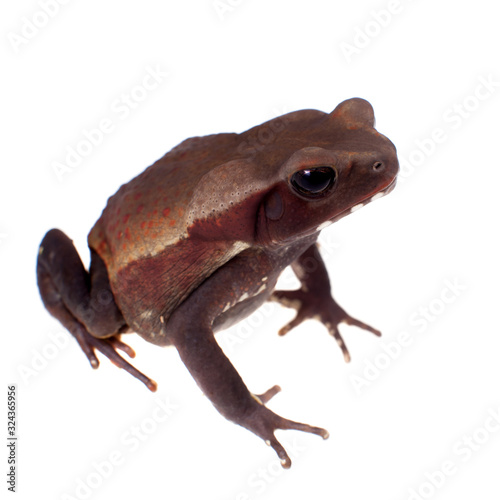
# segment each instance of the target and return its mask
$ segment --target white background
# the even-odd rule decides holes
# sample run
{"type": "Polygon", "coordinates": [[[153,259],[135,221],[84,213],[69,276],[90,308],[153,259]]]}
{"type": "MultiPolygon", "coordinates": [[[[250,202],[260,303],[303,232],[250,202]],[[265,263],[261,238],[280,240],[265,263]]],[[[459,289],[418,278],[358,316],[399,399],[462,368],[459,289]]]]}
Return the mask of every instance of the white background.
{"type": "MultiPolygon", "coordinates": [[[[18,386],[18,497],[23,499],[122,498],[235,500],[300,498],[374,500],[499,498],[500,426],[492,417],[500,412],[498,217],[500,77],[498,16],[486,0],[467,3],[394,0],[357,2],[236,0],[179,2],[86,1],[51,4],[51,18],[43,15],[42,2],[23,0],[2,7],[0,239],[1,293],[2,436],[6,434],[6,387],[9,382],[18,386]],[[340,101],[353,96],[365,97],[374,105],[378,129],[396,144],[404,171],[395,192],[339,222],[321,236],[336,298],[351,314],[383,330],[382,340],[351,327],[341,329],[354,360],[346,366],[337,346],[320,324],[310,321],[280,339],[275,332],[293,316],[293,311],[269,306],[218,339],[252,391],[258,393],[277,383],[284,389],[268,406],[284,416],[328,428],[330,440],[291,431],[278,433],[294,460],[289,472],[278,468],[274,452],[251,433],[222,419],[198,389],[173,349],[159,349],[133,336],[128,339],[137,352],[135,364],[160,384],[156,395],[103,358],[100,370],[92,371],[77,344],[42,307],[35,280],[37,246],[47,230],[56,226],[68,233],[87,262],[86,235],[115,190],[186,137],[226,131],[242,131],[284,112],[310,107],[330,112],[340,101]],[[78,165],[58,179],[52,167],[105,118],[114,126],[78,165]],[[150,67],[164,74],[156,88],[142,93],[138,89],[150,67]],[[132,109],[122,107],[123,93],[141,97],[132,109]],[[170,404],[169,416],[157,403],[170,404]]],[[[3,446],[1,470],[6,472],[7,449],[3,446]]]]}

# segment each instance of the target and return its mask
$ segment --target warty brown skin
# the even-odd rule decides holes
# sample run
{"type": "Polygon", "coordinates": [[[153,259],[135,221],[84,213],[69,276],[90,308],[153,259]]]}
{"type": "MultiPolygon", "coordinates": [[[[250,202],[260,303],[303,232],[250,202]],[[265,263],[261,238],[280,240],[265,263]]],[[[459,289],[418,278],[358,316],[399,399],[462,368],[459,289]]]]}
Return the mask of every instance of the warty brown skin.
{"type": "Polygon", "coordinates": [[[296,309],[298,315],[280,331],[281,336],[307,318],[319,318],[337,341],[347,361],[350,355],[337,329],[340,322],[355,325],[378,335],[378,331],[348,315],[332,298],[327,272],[315,243],[322,228],[394,188],[398,165],[394,144],[375,130],[373,110],[369,102],[355,98],[342,102],[329,114],[314,110],[297,111],[274,119],[240,134],[223,134],[187,139],[114,194],[88,236],[92,265],[87,273],[70,239],[58,229],[50,230],[41,242],[37,266],[38,284],[44,305],[76,338],[94,368],[98,366],[95,348],[155,391],[157,385],[115,352],[120,349],[133,357],[133,351],[118,338],[121,333],[134,332],[155,345],[174,345],[194,379],[221,414],[257,434],[276,450],[285,468],[291,465],[289,456],[273,434],[276,429],[297,429],[327,437],[328,433],[323,429],[285,419],[271,412],[264,404],[280,390],[275,386],[259,397],[251,393],[214,339],[214,333],[243,319],[268,299],[296,309]],[[299,291],[273,291],[280,273],[290,264],[302,284],[299,291]]]}

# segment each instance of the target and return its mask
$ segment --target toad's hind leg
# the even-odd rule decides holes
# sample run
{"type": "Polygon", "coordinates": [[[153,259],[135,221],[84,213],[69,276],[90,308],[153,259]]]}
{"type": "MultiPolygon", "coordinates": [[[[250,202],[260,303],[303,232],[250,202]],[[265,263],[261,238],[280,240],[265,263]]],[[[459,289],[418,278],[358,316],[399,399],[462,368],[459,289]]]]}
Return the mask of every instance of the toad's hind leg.
{"type": "Polygon", "coordinates": [[[39,290],[44,304],[50,314],[60,321],[76,339],[89,360],[93,368],[98,368],[99,362],[94,351],[96,349],[106,356],[117,366],[124,369],[140,380],[151,390],[156,390],[156,383],[140,372],[118,354],[115,350],[120,349],[132,357],[136,356],[134,351],[120,340],[118,334],[127,327],[126,323],[114,301],[105,267],[98,255],[93,252],[90,273],[87,272],[71,240],[61,230],[53,229],[46,234],[40,246],[37,264],[37,278],[39,290]]]}

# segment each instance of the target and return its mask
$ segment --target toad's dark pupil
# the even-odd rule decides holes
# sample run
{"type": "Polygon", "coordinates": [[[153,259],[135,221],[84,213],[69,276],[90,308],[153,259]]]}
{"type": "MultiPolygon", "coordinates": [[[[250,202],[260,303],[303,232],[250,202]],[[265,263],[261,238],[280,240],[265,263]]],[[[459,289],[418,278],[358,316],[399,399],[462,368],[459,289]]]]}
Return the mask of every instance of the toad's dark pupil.
{"type": "Polygon", "coordinates": [[[319,195],[328,189],[334,182],[336,178],[336,171],[330,167],[315,167],[317,168],[305,169],[297,172],[292,176],[291,181],[294,188],[301,194],[312,196],[319,195]]]}

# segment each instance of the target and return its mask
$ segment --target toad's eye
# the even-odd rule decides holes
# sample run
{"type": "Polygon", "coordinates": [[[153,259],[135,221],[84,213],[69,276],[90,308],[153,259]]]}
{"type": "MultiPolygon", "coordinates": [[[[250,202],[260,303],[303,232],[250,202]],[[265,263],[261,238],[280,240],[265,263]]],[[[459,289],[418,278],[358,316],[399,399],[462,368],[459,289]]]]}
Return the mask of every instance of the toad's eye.
{"type": "Polygon", "coordinates": [[[327,166],[321,166],[298,171],[293,174],[290,180],[292,187],[300,194],[307,197],[319,197],[332,187],[336,181],[337,175],[336,171],[334,168],[327,166]]]}

